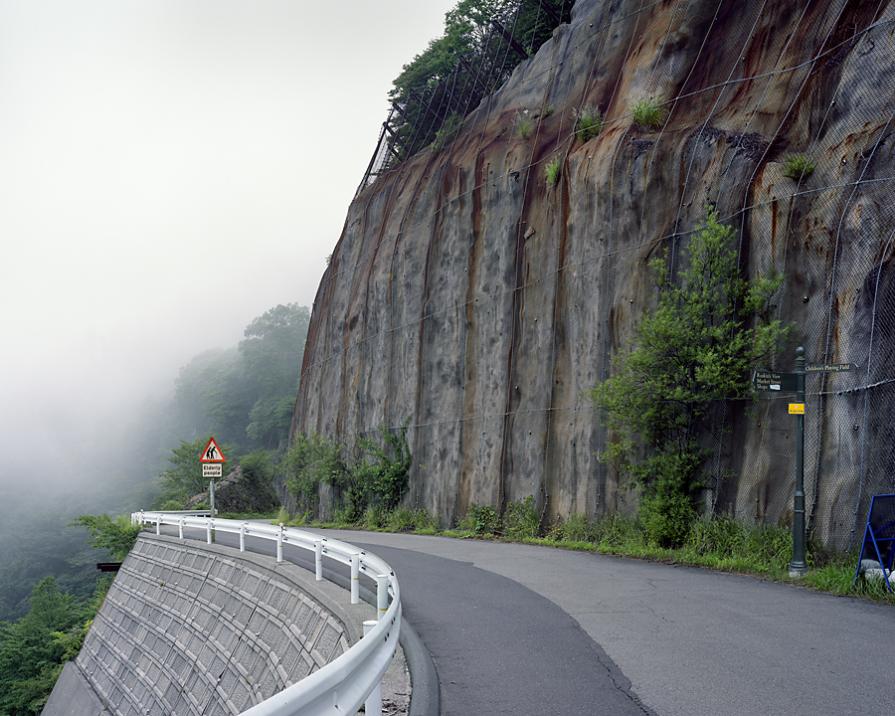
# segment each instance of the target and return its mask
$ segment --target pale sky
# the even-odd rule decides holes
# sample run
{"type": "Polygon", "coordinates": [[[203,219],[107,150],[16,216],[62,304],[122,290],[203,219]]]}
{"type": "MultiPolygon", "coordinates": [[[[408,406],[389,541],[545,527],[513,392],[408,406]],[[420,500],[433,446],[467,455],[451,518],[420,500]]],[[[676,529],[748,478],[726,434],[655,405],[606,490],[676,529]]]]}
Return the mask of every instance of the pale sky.
{"type": "Polygon", "coordinates": [[[17,454],[64,461],[73,443],[101,439],[107,422],[170,385],[177,368],[202,349],[235,344],[246,322],[278,303],[310,304],[386,114],[391,79],[442,30],[444,13],[457,0],[345,0],[338,2],[291,0],[0,0],[0,421],[0,452],[15,466],[17,454]]]}

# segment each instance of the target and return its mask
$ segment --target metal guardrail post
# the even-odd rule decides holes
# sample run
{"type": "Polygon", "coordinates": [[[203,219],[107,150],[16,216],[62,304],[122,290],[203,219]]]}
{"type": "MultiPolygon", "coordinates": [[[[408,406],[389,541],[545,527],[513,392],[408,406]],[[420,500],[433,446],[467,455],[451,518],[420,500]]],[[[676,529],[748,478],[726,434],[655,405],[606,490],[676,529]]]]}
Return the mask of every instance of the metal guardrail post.
{"type": "Polygon", "coordinates": [[[178,525],[179,539],[182,540],[184,539],[184,520],[182,517],[179,521],[178,525]]]}
{"type": "Polygon", "coordinates": [[[323,563],[322,559],[323,553],[323,544],[322,540],[316,540],[314,544],[315,546],[315,577],[318,582],[323,580],[323,563]]]}
{"type": "Polygon", "coordinates": [[[387,575],[381,574],[376,576],[377,586],[377,620],[381,620],[388,609],[388,590],[389,576],[387,575]]]}
{"type": "Polygon", "coordinates": [[[210,519],[206,524],[206,540],[207,544],[212,544],[212,524],[214,520],[210,519]]]}
{"type": "Polygon", "coordinates": [[[156,523],[156,527],[155,531],[156,535],[160,535],[161,533],[160,529],[161,523],[161,518],[157,517],[155,521],[156,523]]]}
{"type": "Polygon", "coordinates": [[[277,533],[276,544],[276,559],[277,563],[283,562],[283,545],[284,527],[283,523],[280,523],[279,528],[279,532],[277,533]]]}
{"type": "Polygon", "coordinates": [[[247,529],[245,521],[240,527],[239,534],[239,548],[240,552],[245,552],[245,537],[247,529]]]}
{"type": "MultiPolygon", "coordinates": [[[[366,716],[381,716],[382,711],[381,680],[374,687],[365,701],[364,708],[366,716]]],[[[363,632],[365,638],[376,625],[377,621],[373,620],[363,621],[363,632]]]]}
{"type": "Polygon", "coordinates": [[[351,596],[350,601],[351,604],[359,604],[359,575],[360,553],[353,553],[351,556],[351,575],[350,592],[351,596]]]}

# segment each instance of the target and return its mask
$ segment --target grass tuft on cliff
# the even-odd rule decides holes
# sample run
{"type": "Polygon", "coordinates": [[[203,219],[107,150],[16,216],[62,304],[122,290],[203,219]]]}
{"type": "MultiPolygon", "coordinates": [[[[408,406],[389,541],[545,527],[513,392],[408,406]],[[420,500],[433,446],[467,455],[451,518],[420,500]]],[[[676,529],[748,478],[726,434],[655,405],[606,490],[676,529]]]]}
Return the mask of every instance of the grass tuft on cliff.
{"type": "Polygon", "coordinates": [[[632,109],[632,117],[635,124],[647,129],[657,129],[662,125],[666,117],[667,113],[658,101],[652,98],[642,99],[635,103],[632,109]]]}
{"type": "Polygon", "coordinates": [[[816,163],[804,154],[791,154],[784,159],[783,166],[783,174],[788,178],[798,181],[806,179],[812,175],[816,167],[816,163]]]}
{"type": "Polygon", "coordinates": [[[533,118],[529,115],[527,111],[516,113],[514,121],[515,131],[516,135],[523,139],[527,139],[532,135],[535,126],[533,118]]]}
{"type": "Polygon", "coordinates": [[[591,107],[583,107],[577,114],[575,129],[576,137],[585,142],[599,135],[602,130],[603,124],[602,116],[599,111],[591,107]]]}
{"type": "Polygon", "coordinates": [[[555,158],[548,162],[545,168],[545,177],[548,187],[555,187],[559,180],[561,172],[561,163],[559,158],[555,158]]]}

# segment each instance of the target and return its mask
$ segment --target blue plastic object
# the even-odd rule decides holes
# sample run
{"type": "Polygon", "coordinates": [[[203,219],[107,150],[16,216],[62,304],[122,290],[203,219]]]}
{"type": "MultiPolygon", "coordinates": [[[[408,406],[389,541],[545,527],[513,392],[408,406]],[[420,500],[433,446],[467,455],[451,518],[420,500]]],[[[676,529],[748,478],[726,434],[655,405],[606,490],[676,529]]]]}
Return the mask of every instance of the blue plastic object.
{"type": "Polygon", "coordinates": [[[866,559],[877,561],[882,571],[882,577],[889,592],[895,592],[890,581],[890,575],[895,559],[895,494],[872,495],[868,513],[864,535],[853,582],[855,584],[862,571],[862,561],[866,559]]]}

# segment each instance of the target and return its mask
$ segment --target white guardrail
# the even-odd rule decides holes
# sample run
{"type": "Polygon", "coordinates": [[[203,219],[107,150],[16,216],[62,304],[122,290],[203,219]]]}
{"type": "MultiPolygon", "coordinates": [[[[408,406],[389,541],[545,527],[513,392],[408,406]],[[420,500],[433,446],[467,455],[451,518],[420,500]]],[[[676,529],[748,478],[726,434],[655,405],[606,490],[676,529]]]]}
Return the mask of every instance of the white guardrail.
{"type": "Polygon", "coordinates": [[[276,543],[276,561],[283,562],[283,544],[294,545],[314,553],[316,581],[323,581],[323,556],[350,567],[350,600],[353,605],[359,603],[359,574],[369,576],[377,585],[377,620],[364,622],[363,638],[330,663],[243,713],[248,716],[322,716],[355,714],[363,703],[367,716],[381,716],[381,680],[391,661],[397,645],[401,621],[401,609],[399,585],[393,570],[384,560],[353,545],[294,528],[200,516],[195,512],[139,512],[131,514],[132,523],[154,525],[156,534],[161,534],[162,524],[177,527],[179,539],[184,539],[184,529],[205,530],[207,543],[211,545],[214,531],[239,534],[239,551],[245,551],[246,536],[270,540],[276,543]]]}

